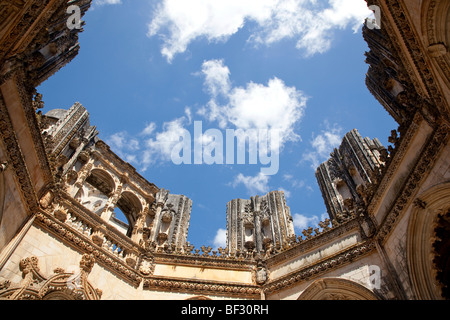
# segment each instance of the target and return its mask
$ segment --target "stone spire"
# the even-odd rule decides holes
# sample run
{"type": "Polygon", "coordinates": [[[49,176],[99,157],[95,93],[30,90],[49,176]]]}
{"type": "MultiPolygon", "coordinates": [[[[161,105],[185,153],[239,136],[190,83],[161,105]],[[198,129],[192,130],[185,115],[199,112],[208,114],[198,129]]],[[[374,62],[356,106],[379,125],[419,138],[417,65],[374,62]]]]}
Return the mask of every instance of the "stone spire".
{"type": "Polygon", "coordinates": [[[364,191],[372,182],[374,175],[383,163],[382,160],[385,154],[386,150],[381,144],[378,139],[362,138],[358,131],[355,129],[345,135],[339,148],[337,148],[330,154],[331,158],[319,166],[316,171],[316,177],[326,205],[327,211],[331,219],[336,219],[338,214],[347,211],[352,211],[355,205],[359,204],[364,202],[364,191]]]}
{"type": "Polygon", "coordinates": [[[267,250],[272,246],[282,246],[288,243],[291,239],[295,237],[293,222],[289,207],[287,207],[283,191],[273,191],[263,196],[254,196],[249,200],[245,199],[235,199],[227,203],[227,245],[231,254],[244,251],[251,251],[262,252],[267,250]]]}

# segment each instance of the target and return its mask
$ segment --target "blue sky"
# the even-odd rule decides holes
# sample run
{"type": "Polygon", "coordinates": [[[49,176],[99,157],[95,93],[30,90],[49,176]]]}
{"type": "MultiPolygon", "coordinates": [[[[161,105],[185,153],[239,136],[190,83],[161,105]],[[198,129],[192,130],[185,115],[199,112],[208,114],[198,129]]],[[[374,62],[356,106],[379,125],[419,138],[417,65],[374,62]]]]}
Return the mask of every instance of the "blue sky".
{"type": "MultiPolygon", "coordinates": [[[[361,27],[365,17],[370,15],[364,0],[137,0],[94,0],[93,6],[83,19],[87,23],[80,35],[81,51],[75,59],[37,89],[44,97],[47,111],[54,108],[68,108],[78,100],[90,113],[91,124],[96,125],[102,139],[110,145],[112,150],[131,164],[149,181],[176,194],[184,194],[193,200],[188,240],[197,247],[204,245],[223,246],[226,226],[226,202],[236,198],[247,198],[274,190],[284,190],[298,234],[309,225],[314,226],[326,216],[326,211],[314,174],[316,168],[340,142],[345,133],[355,128],[364,136],[377,137],[386,147],[388,134],[397,126],[378,102],[372,97],[364,83],[368,65],[364,63],[367,47],[362,38],[361,27]],[[261,175],[262,164],[174,164],[170,156],[180,134],[187,131],[194,137],[194,121],[201,121],[204,133],[208,128],[225,133],[226,129],[276,129],[280,134],[279,170],[273,175],[261,175]]],[[[205,134],[202,142],[207,146],[211,137],[205,134]]]]}

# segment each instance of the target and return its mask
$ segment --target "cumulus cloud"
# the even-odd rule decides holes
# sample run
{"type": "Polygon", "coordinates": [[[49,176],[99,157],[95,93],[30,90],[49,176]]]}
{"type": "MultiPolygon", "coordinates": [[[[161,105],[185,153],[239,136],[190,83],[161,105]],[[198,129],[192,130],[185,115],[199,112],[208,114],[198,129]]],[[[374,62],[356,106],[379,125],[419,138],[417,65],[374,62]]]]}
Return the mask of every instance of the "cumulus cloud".
{"type": "Polygon", "coordinates": [[[216,233],[213,243],[214,248],[218,248],[220,247],[225,248],[227,245],[226,238],[227,232],[225,229],[219,228],[216,233]]]}
{"type": "Polygon", "coordinates": [[[294,87],[287,86],[282,80],[275,77],[269,80],[266,85],[252,82],[247,83],[245,87],[232,87],[230,79],[230,71],[223,60],[208,60],[203,63],[202,70],[205,88],[210,94],[211,98],[207,105],[202,108],[199,113],[211,121],[217,121],[220,127],[224,128],[230,126],[244,130],[276,130],[279,135],[279,141],[273,141],[272,148],[281,149],[286,141],[297,141],[301,138],[294,131],[296,125],[303,116],[307,98],[302,92],[294,87]]]}
{"type": "MultiPolygon", "coordinates": [[[[214,136],[206,132],[200,137],[190,134],[187,129],[192,123],[194,114],[198,115],[212,123],[216,123],[221,130],[232,129],[234,134],[242,142],[245,137],[249,149],[257,146],[261,164],[266,165],[270,163],[270,167],[264,173],[277,172],[279,164],[279,154],[282,150],[286,142],[300,141],[300,136],[295,132],[296,128],[303,116],[307,99],[301,91],[287,85],[282,80],[275,77],[271,79],[265,84],[250,82],[241,87],[232,85],[230,69],[225,65],[223,60],[209,60],[202,63],[200,75],[204,77],[204,88],[209,96],[209,101],[203,106],[196,110],[186,107],[182,116],[163,123],[162,130],[158,131],[157,125],[153,122],[147,124],[141,132],[133,138],[125,137],[123,132],[110,137],[111,144],[119,150],[130,149],[135,143],[139,148],[139,154],[135,155],[134,161],[140,163],[144,172],[149,165],[161,162],[166,162],[172,160],[173,152],[178,153],[174,148],[180,146],[180,140],[184,142],[193,137],[196,143],[199,138],[205,148],[214,146],[214,136]]],[[[264,179],[259,176],[260,182],[264,179]]]]}
{"type": "Polygon", "coordinates": [[[316,215],[312,215],[310,216],[302,214],[296,213],[293,216],[293,220],[294,228],[299,232],[311,226],[312,227],[318,227],[318,222],[323,221],[327,218],[328,218],[328,214],[327,213],[323,213],[320,217],[316,215]]]}
{"type": "Polygon", "coordinates": [[[172,153],[176,145],[178,145],[183,138],[190,134],[186,128],[192,123],[192,116],[190,108],[186,107],[184,115],[169,121],[164,122],[160,131],[157,130],[157,125],[153,122],[147,124],[141,132],[133,136],[126,131],[117,132],[106,138],[105,142],[110,146],[111,150],[126,161],[134,165],[140,166],[139,170],[146,171],[149,166],[159,163],[164,163],[172,160],[172,153]]]}
{"type": "MultiPolygon", "coordinates": [[[[185,126],[190,122],[187,116],[182,116],[171,121],[163,123],[162,131],[155,134],[154,137],[147,138],[145,141],[145,148],[142,161],[143,169],[145,171],[149,165],[154,164],[159,161],[170,161],[173,149],[180,141],[180,139],[186,132],[185,126]]],[[[143,132],[153,132],[154,128],[147,126],[143,132]]]]}
{"type": "Polygon", "coordinates": [[[211,42],[225,41],[244,27],[246,23],[252,22],[254,26],[251,31],[250,41],[256,44],[270,45],[283,39],[296,39],[296,47],[304,51],[307,56],[327,51],[331,47],[332,34],[335,29],[343,29],[349,26],[355,31],[372,12],[368,9],[364,0],[329,0],[325,6],[323,1],[309,0],[249,0],[245,1],[239,0],[163,0],[158,4],[148,27],[148,36],[160,35],[164,41],[161,52],[170,63],[175,55],[186,51],[190,43],[198,39],[206,39],[211,42]]]}
{"type": "Polygon", "coordinates": [[[261,194],[259,195],[265,194],[269,192],[269,176],[265,175],[261,172],[254,176],[246,176],[240,173],[236,176],[233,182],[233,188],[242,184],[247,190],[250,195],[261,194]]]}
{"type": "Polygon", "coordinates": [[[335,124],[334,127],[324,130],[318,135],[312,138],[310,142],[312,149],[304,153],[302,159],[304,161],[310,162],[312,170],[316,170],[319,165],[324,161],[328,160],[330,154],[337,146],[338,148],[342,141],[342,128],[335,124]]]}
{"type": "Polygon", "coordinates": [[[125,131],[121,131],[123,132],[118,132],[113,134],[105,139],[105,142],[110,146],[111,150],[117,154],[121,158],[130,163],[135,164],[139,162],[136,156],[136,152],[140,149],[140,144],[139,140],[131,136],[125,131]]]}

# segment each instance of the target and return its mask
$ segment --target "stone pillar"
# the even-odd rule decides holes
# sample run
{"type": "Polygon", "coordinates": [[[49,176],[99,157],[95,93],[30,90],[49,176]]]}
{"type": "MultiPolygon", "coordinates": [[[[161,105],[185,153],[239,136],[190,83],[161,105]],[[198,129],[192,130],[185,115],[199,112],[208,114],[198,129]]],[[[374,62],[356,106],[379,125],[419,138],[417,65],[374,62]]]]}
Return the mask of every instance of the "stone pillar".
{"type": "Polygon", "coordinates": [[[91,158],[90,158],[86,164],[82,167],[78,174],[78,177],[76,181],[72,190],[71,195],[73,197],[75,197],[78,192],[82,187],[85,181],[93,168],[95,159],[91,158]]]}
{"type": "Polygon", "coordinates": [[[101,217],[104,221],[109,222],[113,213],[117,203],[120,198],[122,192],[123,186],[121,182],[117,187],[115,191],[113,193],[101,214],[101,217]]]}
{"type": "Polygon", "coordinates": [[[169,191],[164,189],[162,189],[156,194],[155,201],[155,210],[154,221],[152,230],[151,235],[151,242],[156,242],[157,238],[157,234],[159,229],[160,223],[160,218],[161,212],[166,202],[168,197],[169,191]]]}
{"type": "Polygon", "coordinates": [[[284,193],[279,191],[273,191],[265,195],[253,197],[249,200],[243,199],[235,199],[227,203],[227,238],[228,248],[231,254],[239,252],[247,251],[245,235],[245,224],[252,225],[254,229],[252,241],[254,242],[254,249],[258,253],[262,253],[271,242],[275,245],[282,246],[288,244],[291,237],[296,235],[293,231],[293,223],[289,208],[285,203],[284,193]]]}
{"type": "Polygon", "coordinates": [[[132,241],[133,241],[139,244],[142,239],[143,241],[143,236],[144,228],[146,227],[146,223],[147,217],[149,213],[149,208],[148,203],[147,205],[143,210],[143,211],[138,214],[136,222],[133,229],[131,237],[132,241]]]}

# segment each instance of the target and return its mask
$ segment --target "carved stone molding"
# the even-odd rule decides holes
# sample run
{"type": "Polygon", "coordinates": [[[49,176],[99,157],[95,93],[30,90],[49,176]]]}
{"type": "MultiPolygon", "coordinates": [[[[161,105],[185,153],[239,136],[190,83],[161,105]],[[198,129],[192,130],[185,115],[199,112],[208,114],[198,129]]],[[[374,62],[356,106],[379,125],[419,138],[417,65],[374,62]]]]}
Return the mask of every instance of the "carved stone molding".
{"type": "Polygon", "coordinates": [[[62,223],[52,216],[42,212],[41,212],[36,215],[36,223],[41,227],[50,232],[66,243],[70,243],[71,246],[74,246],[83,252],[93,255],[97,263],[101,264],[121,278],[127,281],[134,286],[137,287],[142,279],[136,271],[128,266],[125,262],[94,244],[90,238],[85,235],[83,235],[67,226],[62,223]]]}
{"type": "Polygon", "coordinates": [[[336,278],[327,278],[315,281],[307,287],[299,297],[298,300],[378,300],[377,296],[368,289],[352,281],[336,278]]]}
{"type": "Polygon", "coordinates": [[[38,210],[37,196],[33,187],[29,173],[25,164],[24,157],[21,150],[12,124],[1,93],[0,94],[0,132],[2,133],[0,136],[3,141],[6,150],[8,154],[8,162],[15,175],[18,187],[20,185],[19,191],[24,199],[24,203],[30,213],[38,210]]]}
{"type": "Polygon", "coordinates": [[[93,287],[87,279],[95,260],[92,255],[83,255],[81,259],[79,272],[65,272],[63,268],[55,267],[53,275],[47,277],[42,274],[38,266],[39,262],[38,258],[34,257],[25,258],[20,261],[20,268],[22,272],[24,280],[20,284],[14,285],[9,282],[0,287],[0,298],[11,300],[100,300],[102,295],[102,291],[93,287]]]}
{"type": "Polygon", "coordinates": [[[392,208],[383,221],[376,235],[376,238],[383,242],[394,227],[399,217],[407,207],[407,204],[412,202],[412,196],[414,195],[421,183],[429,173],[433,165],[440,154],[443,148],[447,143],[450,137],[450,127],[444,122],[435,130],[427,142],[426,146],[404,185],[392,208]]]}
{"type": "Polygon", "coordinates": [[[240,298],[260,299],[261,291],[260,286],[221,282],[182,279],[182,280],[161,278],[159,277],[152,277],[149,279],[144,280],[144,289],[148,290],[163,291],[178,292],[194,294],[209,295],[230,296],[240,298]]]}
{"type": "Polygon", "coordinates": [[[338,254],[307,267],[297,270],[279,278],[269,282],[263,286],[263,289],[266,294],[274,293],[293,286],[313,278],[319,277],[320,275],[360,258],[370,253],[376,249],[374,242],[370,240],[364,243],[356,245],[338,254]]]}
{"type": "MultiPolygon", "coordinates": [[[[418,37],[406,12],[407,11],[405,5],[402,1],[390,0],[386,0],[386,4],[395,22],[397,28],[405,44],[411,58],[426,88],[429,99],[434,102],[435,105],[443,116],[447,116],[446,104],[440,87],[437,83],[433,74],[432,69],[426,55],[422,54],[427,51],[420,42],[418,37]]],[[[437,0],[432,2],[437,3],[437,0]]]]}

